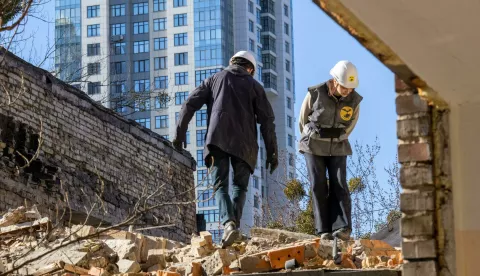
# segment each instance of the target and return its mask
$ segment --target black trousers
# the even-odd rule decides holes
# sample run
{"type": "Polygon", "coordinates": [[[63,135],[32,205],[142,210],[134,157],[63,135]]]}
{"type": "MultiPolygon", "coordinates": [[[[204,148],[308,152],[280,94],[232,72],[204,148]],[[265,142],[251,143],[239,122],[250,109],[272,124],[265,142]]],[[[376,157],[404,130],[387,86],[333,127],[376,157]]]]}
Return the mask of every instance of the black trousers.
{"type": "Polygon", "coordinates": [[[318,234],[325,233],[330,233],[342,228],[351,228],[351,200],[346,179],[346,166],[347,156],[318,156],[305,153],[305,157],[312,191],[313,207],[316,230],[318,234]],[[327,170],[329,178],[327,178],[327,170]]]}

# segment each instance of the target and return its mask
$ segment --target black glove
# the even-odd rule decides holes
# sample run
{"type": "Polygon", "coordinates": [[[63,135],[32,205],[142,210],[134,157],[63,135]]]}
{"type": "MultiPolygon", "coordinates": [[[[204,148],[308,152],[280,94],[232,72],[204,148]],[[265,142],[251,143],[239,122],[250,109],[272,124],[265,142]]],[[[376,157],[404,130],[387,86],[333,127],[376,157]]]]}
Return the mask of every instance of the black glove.
{"type": "Polygon", "coordinates": [[[266,163],[266,167],[267,171],[270,165],[270,174],[274,174],[273,173],[276,169],[278,166],[278,158],[277,154],[274,153],[274,154],[267,158],[266,163]]]}
{"type": "Polygon", "coordinates": [[[179,140],[175,139],[172,142],[173,145],[175,149],[179,150],[177,151],[181,151],[184,150],[182,149],[188,147],[187,146],[187,144],[184,140],[183,142],[179,140]],[[182,147],[183,144],[183,148],[182,147]]]}

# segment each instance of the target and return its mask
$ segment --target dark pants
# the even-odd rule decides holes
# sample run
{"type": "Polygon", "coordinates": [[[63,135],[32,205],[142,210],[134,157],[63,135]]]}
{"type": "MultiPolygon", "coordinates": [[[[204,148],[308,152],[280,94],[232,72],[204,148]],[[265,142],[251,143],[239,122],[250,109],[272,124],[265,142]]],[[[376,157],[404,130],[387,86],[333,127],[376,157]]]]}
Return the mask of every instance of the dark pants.
{"type": "Polygon", "coordinates": [[[312,189],[313,207],[316,230],[318,234],[325,233],[330,233],[342,228],[347,228],[351,229],[351,201],[346,178],[346,156],[318,156],[305,153],[305,157],[312,189]],[[328,169],[328,181],[326,173],[328,169]]]}
{"type": "Polygon", "coordinates": [[[225,152],[217,148],[215,148],[210,150],[209,157],[214,157],[214,163],[212,166],[212,178],[214,182],[215,198],[219,205],[219,210],[221,223],[224,224],[229,221],[234,221],[239,228],[240,224],[240,220],[242,216],[245,203],[247,190],[251,173],[249,165],[244,161],[225,152]],[[234,174],[233,177],[233,203],[229,195],[229,174],[230,162],[232,166],[234,174]]]}

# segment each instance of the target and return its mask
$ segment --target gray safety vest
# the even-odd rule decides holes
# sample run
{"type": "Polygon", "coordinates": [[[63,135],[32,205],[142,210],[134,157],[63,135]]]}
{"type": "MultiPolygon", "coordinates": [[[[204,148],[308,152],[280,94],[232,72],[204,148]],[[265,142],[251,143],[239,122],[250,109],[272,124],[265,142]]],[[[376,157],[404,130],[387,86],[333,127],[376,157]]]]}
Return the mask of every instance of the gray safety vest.
{"type": "Polygon", "coordinates": [[[320,156],[346,156],[352,154],[352,150],[346,134],[345,129],[349,127],[355,119],[353,116],[355,110],[363,99],[355,90],[346,97],[338,99],[334,96],[330,96],[327,83],[326,82],[308,89],[313,103],[312,108],[312,113],[308,116],[309,122],[304,126],[302,136],[299,145],[300,152],[305,152],[320,156]]]}

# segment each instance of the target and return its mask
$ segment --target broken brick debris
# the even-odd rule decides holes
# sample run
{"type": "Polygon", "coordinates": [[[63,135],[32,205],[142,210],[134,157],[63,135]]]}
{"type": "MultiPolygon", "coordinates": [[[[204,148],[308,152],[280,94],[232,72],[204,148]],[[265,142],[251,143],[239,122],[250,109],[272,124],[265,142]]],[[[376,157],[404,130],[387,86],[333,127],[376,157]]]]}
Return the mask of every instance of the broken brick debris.
{"type": "Polygon", "coordinates": [[[375,240],[360,240],[345,242],[339,241],[340,255],[334,260],[332,255],[333,241],[325,241],[313,236],[280,230],[257,228],[252,229],[250,239],[236,242],[230,247],[223,249],[214,243],[211,233],[204,231],[192,237],[189,245],[159,237],[154,237],[122,230],[110,230],[99,233],[100,229],[86,225],[76,225],[51,229],[52,225],[48,217],[42,217],[34,205],[30,208],[20,207],[9,211],[0,218],[0,272],[14,269],[13,275],[56,276],[81,275],[100,276],[181,276],[228,275],[285,271],[286,264],[289,269],[295,265],[294,269],[400,269],[403,263],[402,252],[384,242],[375,240]],[[75,242],[47,254],[51,249],[71,241],[75,242]],[[27,265],[15,270],[15,266],[29,260],[35,260],[27,265]]]}

